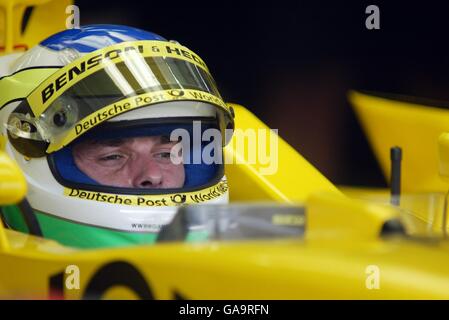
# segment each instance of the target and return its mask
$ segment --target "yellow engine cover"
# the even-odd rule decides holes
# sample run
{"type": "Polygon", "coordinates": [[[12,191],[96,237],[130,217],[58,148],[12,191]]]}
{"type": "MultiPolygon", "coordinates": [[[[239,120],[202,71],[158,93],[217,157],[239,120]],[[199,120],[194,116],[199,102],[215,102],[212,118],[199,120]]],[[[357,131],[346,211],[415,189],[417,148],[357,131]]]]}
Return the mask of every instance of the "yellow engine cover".
{"type": "Polygon", "coordinates": [[[351,92],[349,98],[369,140],[385,176],[389,181],[390,171],[390,147],[399,146],[403,149],[402,170],[402,188],[404,192],[447,191],[448,185],[439,177],[438,144],[438,137],[449,129],[449,110],[421,104],[394,100],[387,98],[355,92],[351,92]]]}

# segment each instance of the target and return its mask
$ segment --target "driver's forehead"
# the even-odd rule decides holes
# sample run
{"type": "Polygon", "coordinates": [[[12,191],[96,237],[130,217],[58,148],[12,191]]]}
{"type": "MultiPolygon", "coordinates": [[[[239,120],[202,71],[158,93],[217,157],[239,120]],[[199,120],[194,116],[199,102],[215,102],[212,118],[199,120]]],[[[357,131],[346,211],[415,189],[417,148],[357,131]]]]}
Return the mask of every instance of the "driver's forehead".
{"type": "Polygon", "coordinates": [[[167,136],[157,136],[131,137],[125,138],[103,139],[89,139],[80,143],[75,145],[75,149],[82,150],[91,150],[96,151],[101,150],[105,148],[117,148],[122,147],[131,148],[134,146],[139,146],[144,145],[149,147],[172,143],[167,136]]]}

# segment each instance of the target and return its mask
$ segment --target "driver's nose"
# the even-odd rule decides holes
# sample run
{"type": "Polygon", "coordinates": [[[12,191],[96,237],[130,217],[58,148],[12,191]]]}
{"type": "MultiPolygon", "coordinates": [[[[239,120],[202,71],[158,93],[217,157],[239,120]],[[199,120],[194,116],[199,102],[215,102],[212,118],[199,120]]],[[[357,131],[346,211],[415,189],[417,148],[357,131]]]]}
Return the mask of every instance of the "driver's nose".
{"type": "Polygon", "coordinates": [[[137,166],[134,169],[135,175],[133,181],[133,186],[137,188],[159,188],[162,184],[162,172],[158,164],[150,157],[144,157],[140,161],[136,161],[133,165],[137,166]]]}

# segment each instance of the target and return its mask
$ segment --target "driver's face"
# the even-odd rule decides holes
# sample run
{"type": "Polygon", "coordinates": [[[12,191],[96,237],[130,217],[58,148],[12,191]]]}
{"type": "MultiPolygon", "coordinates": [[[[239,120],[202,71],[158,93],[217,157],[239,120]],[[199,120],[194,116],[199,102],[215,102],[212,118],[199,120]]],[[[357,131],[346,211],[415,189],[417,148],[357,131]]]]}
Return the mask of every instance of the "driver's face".
{"type": "Polygon", "coordinates": [[[75,163],[80,170],[99,183],[105,185],[110,186],[134,188],[179,188],[183,186],[185,178],[184,166],[181,161],[175,162],[181,164],[174,164],[170,156],[173,146],[177,143],[169,141],[166,137],[158,136],[140,137],[122,139],[100,140],[88,140],[78,144],[73,147],[73,155],[75,163]]]}

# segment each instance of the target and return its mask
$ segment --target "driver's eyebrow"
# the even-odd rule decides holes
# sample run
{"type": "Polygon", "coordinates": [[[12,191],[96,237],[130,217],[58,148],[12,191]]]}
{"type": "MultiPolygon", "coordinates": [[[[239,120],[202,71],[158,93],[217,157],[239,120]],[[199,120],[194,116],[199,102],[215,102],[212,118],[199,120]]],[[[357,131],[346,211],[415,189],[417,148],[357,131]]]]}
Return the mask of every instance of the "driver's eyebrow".
{"type": "Polygon", "coordinates": [[[173,141],[171,141],[169,136],[165,135],[163,135],[160,137],[159,144],[165,145],[163,144],[172,144],[176,142],[179,142],[180,140],[180,139],[173,141]]]}
{"type": "Polygon", "coordinates": [[[116,147],[120,146],[126,142],[126,140],[121,138],[117,138],[118,139],[95,140],[91,140],[93,141],[91,143],[95,145],[105,146],[112,147],[116,147]]]}

